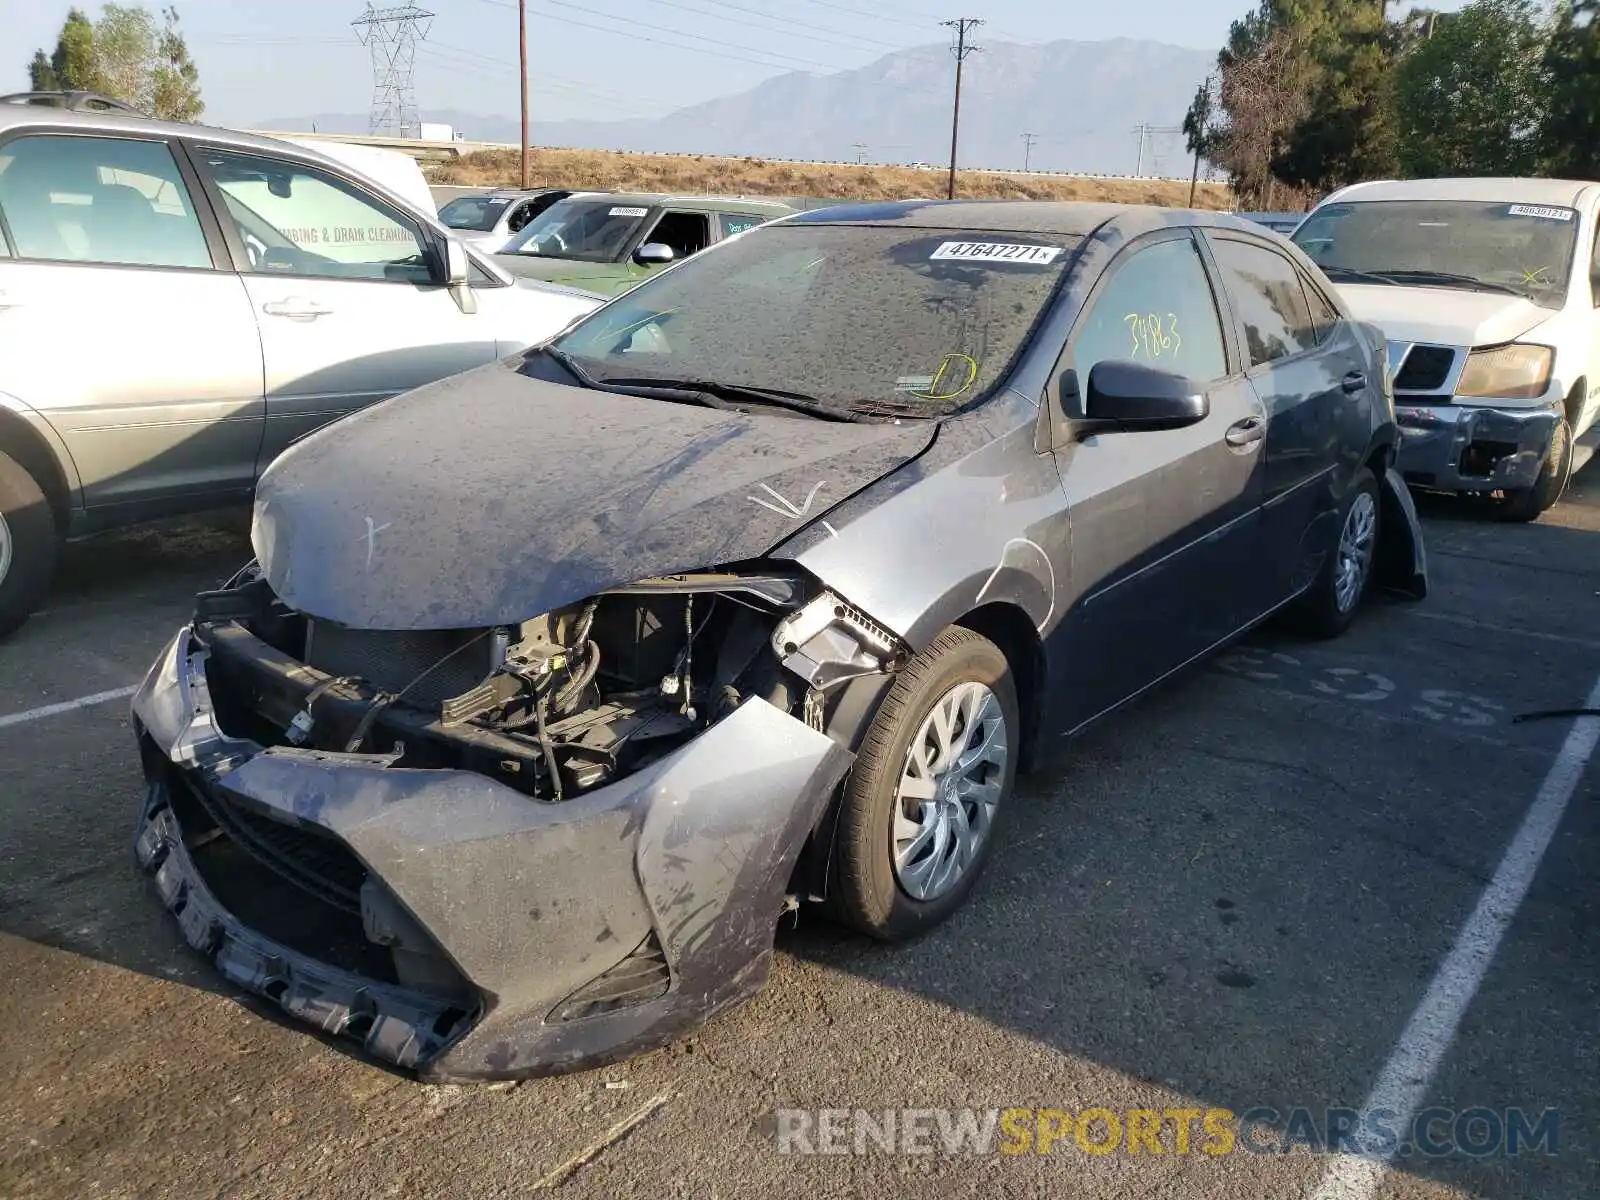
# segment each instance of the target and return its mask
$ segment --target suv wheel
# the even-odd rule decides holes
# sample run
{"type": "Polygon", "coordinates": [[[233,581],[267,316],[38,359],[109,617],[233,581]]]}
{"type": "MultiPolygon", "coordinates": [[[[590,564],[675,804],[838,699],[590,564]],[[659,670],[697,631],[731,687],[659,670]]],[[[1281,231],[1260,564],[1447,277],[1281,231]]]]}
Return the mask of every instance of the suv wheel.
{"type": "Polygon", "coordinates": [[[1507,489],[1499,515],[1505,520],[1515,522],[1531,522],[1557,503],[1564,491],[1570,478],[1573,460],[1573,440],[1569,423],[1564,419],[1557,422],[1552,438],[1550,448],[1535,484],[1529,488],[1507,489]]]}
{"type": "Polygon", "coordinates": [[[12,458],[0,451],[0,638],[20,626],[37,606],[49,582],[57,555],[59,538],[55,520],[43,492],[31,475],[12,458]]]}

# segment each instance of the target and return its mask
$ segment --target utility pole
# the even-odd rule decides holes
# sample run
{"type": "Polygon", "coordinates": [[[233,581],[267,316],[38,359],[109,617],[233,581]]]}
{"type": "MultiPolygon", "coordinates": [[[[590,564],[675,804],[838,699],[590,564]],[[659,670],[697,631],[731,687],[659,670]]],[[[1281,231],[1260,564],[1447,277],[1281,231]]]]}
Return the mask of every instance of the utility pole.
{"type": "Polygon", "coordinates": [[[947,191],[947,198],[955,199],[962,68],[965,58],[982,48],[969,44],[967,38],[968,32],[985,22],[977,18],[957,18],[940,23],[955,30],[955,42],[951,49],[956,61],[956,65],[950,158],[947,191]]]}
{"type": "Polygon", "coordinates": [[[521,187],[526,191],[530,186],[528,85],[526,0],[519,0],[519,32],[521,147],[521,187]]]}
{"type": "Polygon", "coordinates": [[[1028,172],[1031,162],[1031,151],[1038,138],[1037,134],[1030,132],[1024,132],[1020,135],[1024,142],[1025,149],[1024,168],[1024,172],[1028,172]]]}
{"type": "Polygon", "coordinates": [[[863,164],[865,160],[865,155],[867,148],[866,144],[857,142],[853,144],[853,148],[856,154],[856,161],[858,165],[863,164]]]}
{"type": "Polygon", "coordinates": [[[1142,122],[1135,130],[1138,136],[1138,149],[1136,163],[1136,169],[1134,174],[1136,178],[1142,176],[1143,168],[1145,145],[1150,126],[1148,122],[1142,122]]]}

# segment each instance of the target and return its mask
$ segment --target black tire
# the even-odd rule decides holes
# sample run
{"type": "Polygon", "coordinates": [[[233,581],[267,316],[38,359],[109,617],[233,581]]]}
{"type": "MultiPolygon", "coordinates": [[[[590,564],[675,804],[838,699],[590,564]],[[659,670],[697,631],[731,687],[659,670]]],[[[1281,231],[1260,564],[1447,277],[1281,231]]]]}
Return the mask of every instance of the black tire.
{"type": "Polygon", "coordinates": [[[1498,514],[1504,521],[1523,523],[1532,522],[1559,501],[1570,479],[1573,457],[1573,440],[1568,422],[1564,419],[1557,421],[1549,450],[1535,484],[1529,488],[1507,489],[1498,514]]]}
{"type": "Polygon", "coordinates": [[[0,451],[0,518],[6,527],[0,534],[0,638],[12,632],[28,618],[44,595],[54,569],[59,547],[59,534],[48,501],[35,479],[12,458],[0,451]]]}
{"type": "Polygon", "coordinates": [[[1381,522],[1382,506],[1378,482],[1369,468],[1360,467],[1348,493],[1341,505],[1333,543],[1315,582],[1290,610],[1291,622],[1303,633],[1316,638],[1332,638],[1343,634],[1351,625],[1363,599],[1370,591],[1382,533],[1381,522]],[[1372,516],[1371,544],[1368,548],[1364,573],[1353,599],[1346,605],[1340,603],[1338,576],[1344,534],[1353,512],[1363,496],[1370,500],[1372,516]]]}
{"type": "Polygon", "coordinates": [[[945,629],[899,676],[882,702],[863,741],[842,798],[832,857],[827,907],[834,919],[882,941],[896,941],[916,936],[943,921],[962,905],[985,865],[1014,786],[1021,731],[1014,678],[1005,655],[993,642],[963,627],[945,629]],[[927,901],[914,898],[901,886],[894,867],[893,818],[897,791],[916,735],[938,702],[961,683],[983,683],[998,701],[1007,742],[998,800],[986,836],[951,890],[927,901]]]}

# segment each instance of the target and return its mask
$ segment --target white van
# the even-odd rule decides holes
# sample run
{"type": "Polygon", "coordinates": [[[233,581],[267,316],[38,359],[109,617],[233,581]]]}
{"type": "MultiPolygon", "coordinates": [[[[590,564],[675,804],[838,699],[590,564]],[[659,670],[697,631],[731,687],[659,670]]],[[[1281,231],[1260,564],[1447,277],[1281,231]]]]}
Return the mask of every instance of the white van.
{"type": "Polygon", "coordinates": [[[1357,183],[1327,197],[1301,224],[1291,238],[1324,270],[1356,317],[1385,330],[1401,435],[1399,466],[1407,481],[1420,488],[1501,494],[1507,519],[1531,521],[1559,500],[1572,470],[1573,444],[1600,416],[1600,248],[1596,220],[1600,183],[1510,178],[1357,183]]]}

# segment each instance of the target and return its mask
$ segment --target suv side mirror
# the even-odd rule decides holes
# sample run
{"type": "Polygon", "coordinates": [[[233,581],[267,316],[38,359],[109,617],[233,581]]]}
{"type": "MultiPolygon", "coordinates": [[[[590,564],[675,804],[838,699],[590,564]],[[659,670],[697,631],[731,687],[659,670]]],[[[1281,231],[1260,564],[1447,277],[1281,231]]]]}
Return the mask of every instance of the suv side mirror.
{"type": "Polygon", "coordinates": [[[1074,422],[1078,439],[1101,432],[1130,432],[1177,429],[1196,424],[1209,414],[1209,400],[1202,386],[1182,375],[1126,361],[1103,361],[1095,365],[1089,375],[1082,419],[1074,422]]]}
{"type": "Polygon", "coordinates": [[[470,315],[477,311],[476,297],[470,283],[470,260],[463,244],[453,237],[447,236],[442,239],[442,255],[445,277],[443,281],[462,312],[470,315]]]}
{"type": "Polygon", "coordinates": [[[633,252],[633,260],[640,265],[647,266],[663,265],[672,262],[676,256],[674,250],[666,244],[653,242],[641,245],[633,252]]]}
{"type": "Polygon", "coordinates": [[[443,282],[449,287],[465,287],[470,281],[470,264],[464,246],[453,237],[446,237],[444,241],[445,278],[443,282]]]}

